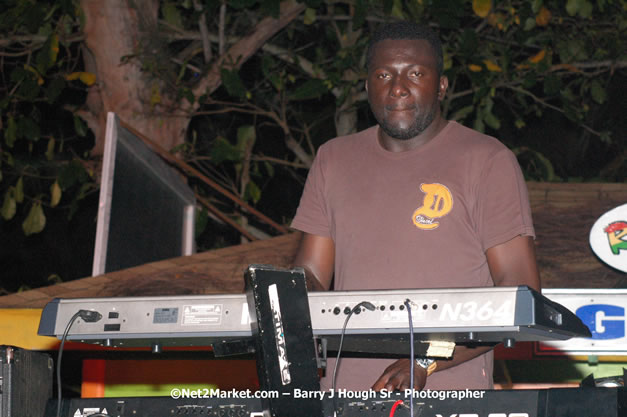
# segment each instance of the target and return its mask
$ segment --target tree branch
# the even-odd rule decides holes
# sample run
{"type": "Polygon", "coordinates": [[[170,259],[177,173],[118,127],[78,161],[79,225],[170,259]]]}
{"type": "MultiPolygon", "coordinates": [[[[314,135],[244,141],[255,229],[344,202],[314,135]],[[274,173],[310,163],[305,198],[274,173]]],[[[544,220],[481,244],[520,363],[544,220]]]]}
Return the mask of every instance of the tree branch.
{"type": "MultiPolygon", "coordinates": [[[[204,94],[209,94],[216,90],[221,84],[220,70],[224,68],[229,69],[234,69],[238,68],[249,58],[260,49],[267,40],[283,28],[298,16],[301,12],[305,10],[305,5],[296,3],[291,1],[285,1],[281,3],[279,19],[269,17],[265,18],[255,26],[253,33],[243,38],[228,49],[212,66],[209,72],[193,90],[193,94],[198,97],[204,94]]],[[[197,108],[198,102],[192,105],[197,108]]]]}
{"type": "MultiPolygon", "coordinates": [[[[212,59],[212,53],[211,48],[210,35],[207,27],[206,18],[206,13],[202,12],[198,22],[199,29],[201,36],[203,48],[204,61],[207,65],[212,59]]],[[[202,11],[202,7],[198,1],[199,0],[194,0],[194,7],[196,11],[202,11]]]]}
{"type": "MultiPolygon", "coordinates": [[[[565,113],[566,112],[562,109],[547,102],[536,96],[532,93],[524,89],[518,87],[505,85],[504,87],[528,96],[538,103],[545,107],[549,108],[561,113],[565,113]]],[[[582,123],[579,125],[592,134],[596,136],[601,136],[601,133],[597,131],[582,123]]]]}
{"type": "Polygon", "coordinates": [[[280,225],[229,191],[219,185],[188,164],[172,155],[158,144],[120,119],[120,124],[143,141],[164,159],[169,162],[177,166],[185,172],[195,176],[206,184],[226,197],[264,222],[269,225],[282,234],[288,233],[288,229],[284,226],[280,225]]]}
{"type": "Polygon", "coordinates": [[[218,35],[219,43],[219,54],[221,57],[224,53],[225,43],[225,34],[224,27],[225,29],[226,11],[226,3],[222,3],[220,7],[219,22],[219,37],[218,35]]]}

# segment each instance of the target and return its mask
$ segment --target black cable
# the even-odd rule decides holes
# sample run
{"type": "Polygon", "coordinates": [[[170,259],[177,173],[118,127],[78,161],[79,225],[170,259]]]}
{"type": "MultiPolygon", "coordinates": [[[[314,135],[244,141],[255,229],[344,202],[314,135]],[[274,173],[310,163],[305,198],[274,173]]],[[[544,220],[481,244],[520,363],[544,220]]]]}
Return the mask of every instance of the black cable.
{"type": "Polygon", "coordinates": [[[414,379],[414,368],[415,364],[414,351],[414,332],[412,318],[410,303],[410,299],[407,299],[403,302],[407,309],[408,319],[409,324],[410,342],[410,388],[411,392],[410,399],[410,416],[414,416],[413,409],[413,401],[414,379]]]}
{"type": "Polygon", "coordinates": [[[371,311],[375,311],[375,306],[371,303],[367,301],[362,301],[352,308],[346,318],[341,332],[341,336],[333,372],[332,379],[333,401],[333,405],[334,417],[337,412],[337,407],[336,400],[337,396],[335,392],[336,390],[336,375],[340,359],[341,352],[345,333],[348,322],[352,315],[363,307],[371,311]]]}
{"type": "Polygon", "coordinates": [[[61,362],[64,345],[71,327],[77,318],[81,317],[86,322],[98,322],[103,316],[99,313],[94,311],[84,310],[80,310],[72,316],[67,325],[61,339],[61,343],[59,347],[56,366],[57,392],[58,399],[57,400],[57,410],[56,417],[60,417],[62,397],[61,378],[61,362]]]}

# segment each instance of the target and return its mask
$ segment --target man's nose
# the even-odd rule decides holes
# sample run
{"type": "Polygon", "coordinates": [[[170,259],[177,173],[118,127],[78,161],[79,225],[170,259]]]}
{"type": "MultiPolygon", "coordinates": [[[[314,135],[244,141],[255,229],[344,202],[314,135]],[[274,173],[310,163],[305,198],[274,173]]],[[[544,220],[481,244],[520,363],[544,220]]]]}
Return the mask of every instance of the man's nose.
{"type": "Polygon", "coordinates": [[[408,96],[409,95],[409,91],[405,85],[401,77],[395,77],[392,84],[390,92],[391,97],[403,98],[408,96]]]}

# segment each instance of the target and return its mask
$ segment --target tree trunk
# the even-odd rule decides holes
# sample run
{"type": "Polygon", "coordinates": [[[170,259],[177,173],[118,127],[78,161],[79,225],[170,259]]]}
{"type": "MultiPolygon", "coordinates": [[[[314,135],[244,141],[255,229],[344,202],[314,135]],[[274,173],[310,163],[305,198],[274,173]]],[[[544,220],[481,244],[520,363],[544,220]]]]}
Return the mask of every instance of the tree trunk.
{"type": "Polygon", "coordinates": [[[140,63],[133,59],[124,59],[134,55],[141,40],[142,32],[148,33],[156,30],[159,4],[158,0],[135,0],[133,4],[124,0],[81,0],[81,6],[85,15],[85,43],[91,55],[86,58],[86,67],[96,74],[97,82],[89,91],[87,101],[87,110],[81,113],[95,134],[96,143],[92,153],[96,155],[101,154],[104,148],[104,131],[107,112],[114,112],[124,121],[168,149],[183,142],[185,133],[190,117],[180,112],[172,112],[173,104],[167,97],[161,97],[161,104],[151,104],[151,92],[161,90],[156,79],[149,80],[147,75],[141,71],[140,63]]]}
{"type": "MultiPolygon", "coordinates": [[[[198,104],[191,105],[185,101],[178,103],[161,93],[159,103],[152,100],[154,92],[165,91],[158,80],[143,72],[137,59],[125,59],[136,55],[138,46],[147,33],[157,33],[159,0],[106,0],[81,0],[81,6],[85,15],[85,43],[88,51],[85,55],[86,68],[97,76],[97,83],[89,89],[86,109],[79,113],[95,134],[96,142],[91,154],[96,155],[103,153],[106,112],[114,112],[124,121],[165,148],[170,149],[184,142],[186,129],[198,104]]],[[[238,68],[260,48],[269,38],[287,25],[305,9],[305,5],[290,1],[282,1],[278,20],[268,17],[260,20],[248,36],[244,37],[218,58],[205,78],[199,82],[194,91],[195,95],[210,94],[221,85],[220,67],[238,68]]]]}

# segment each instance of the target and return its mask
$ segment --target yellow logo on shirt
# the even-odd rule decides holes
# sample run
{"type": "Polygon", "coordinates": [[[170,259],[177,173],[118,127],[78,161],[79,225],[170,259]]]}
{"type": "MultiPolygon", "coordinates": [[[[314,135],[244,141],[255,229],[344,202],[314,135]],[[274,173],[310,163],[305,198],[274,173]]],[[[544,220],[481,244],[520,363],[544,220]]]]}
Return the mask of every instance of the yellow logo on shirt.
{"type": "Polygon", "coordinates": [[[425,194],[422,206],[415,210],[412,216],[412,220],[416,227],[425,230],[432,230],[437,228],[439,224],[435,219],[440,218],[446,215],[452,210],[453,204],[453,198],[449,189],[445,186],[439,183],[427,184],[422,183],[420,188],[425,194]]]}

